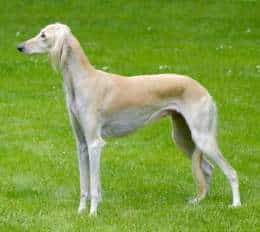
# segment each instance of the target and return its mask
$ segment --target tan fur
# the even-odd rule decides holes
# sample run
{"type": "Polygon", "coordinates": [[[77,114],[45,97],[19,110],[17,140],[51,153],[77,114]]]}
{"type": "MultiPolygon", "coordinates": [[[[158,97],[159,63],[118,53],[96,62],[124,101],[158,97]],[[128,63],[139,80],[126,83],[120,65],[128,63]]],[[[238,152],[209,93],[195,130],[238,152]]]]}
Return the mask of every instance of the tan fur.
{"type": "Polygon", "coordinates": [[[203,158],[201,152],[197,150],[195,150],[193,155],[192,158],[192,163],[193,173],[195,176],[198,182],[199,191],[198,192],[197,196],[193,199],[194,203],[201,201],[207,194],[207,186],[205,176],[202,170],[202,166],[201,168],[203,158]]]}

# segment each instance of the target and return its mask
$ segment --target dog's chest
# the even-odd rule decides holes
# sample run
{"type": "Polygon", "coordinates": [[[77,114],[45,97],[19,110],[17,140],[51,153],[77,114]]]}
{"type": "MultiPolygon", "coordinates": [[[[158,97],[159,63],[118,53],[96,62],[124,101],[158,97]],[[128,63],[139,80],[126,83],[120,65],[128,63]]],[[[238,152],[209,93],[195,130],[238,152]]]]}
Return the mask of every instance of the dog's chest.
{"type": "Polygon", "coordinates": [[[76,80],[77,81],[73,80],[72,76],[70,74],[66,74],[68,75],[65,75],[65,84],[64,86],[67,103],[67,105],[69,109],[73,116],[79,120],[80,113],[85,110],[85,109],[88,104],[88,102],[86,97],[87,96],[82,94],[82,88],[80,88],[80,82],[76,80]]]}

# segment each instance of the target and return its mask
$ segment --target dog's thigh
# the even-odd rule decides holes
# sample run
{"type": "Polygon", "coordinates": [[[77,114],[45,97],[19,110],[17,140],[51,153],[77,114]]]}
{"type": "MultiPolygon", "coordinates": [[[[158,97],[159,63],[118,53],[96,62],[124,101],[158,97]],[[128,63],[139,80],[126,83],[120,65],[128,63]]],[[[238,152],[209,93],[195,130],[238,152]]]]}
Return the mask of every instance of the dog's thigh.
{"type": "MultiPolygon", "coordinates": [[[[174,112],[172,115],[172,119],[173,129],[172,136],[178,148],[182,151],[187,155],[189,159],[192,159],[192,156],[195,150],[196,146],[192,138],[191,132],[186,121],[182,115],[178,113],[174,112]]],[[[210,183],[212,174],[213,166],[207,159],[203,158],[202,157],[201,165],[201,169],[202,169],[204,174],[207,181],[208,186],[208,188],[210,183]]]]}
{"type": "Polygon", "coordinates": [[[173,113],[172,116],[173,131],[172,134],[173,139],[175,142],[178,148],[181,149],[191,160],[191,157],[195,149],[195,145],[192,139],[191,132],[185,120],[181,114],[177,113],[173,113]]]}

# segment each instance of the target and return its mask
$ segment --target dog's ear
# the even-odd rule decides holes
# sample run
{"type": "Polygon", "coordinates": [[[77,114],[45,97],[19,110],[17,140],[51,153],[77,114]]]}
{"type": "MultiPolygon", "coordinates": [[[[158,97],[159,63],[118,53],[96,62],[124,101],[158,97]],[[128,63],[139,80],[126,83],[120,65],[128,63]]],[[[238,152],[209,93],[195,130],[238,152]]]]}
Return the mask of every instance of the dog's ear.
{"type": "Polygon", "coordinates": [[[61,69],[64,65],[68,52],[68,45],[66,42],[70,33],[70,31],[68,27],[64,27],[66,28],[61,28],[55,32],[54,39],[54,43],[51,49],[49,54],[51,62],[55,70],[57,70],[61,69]]]}

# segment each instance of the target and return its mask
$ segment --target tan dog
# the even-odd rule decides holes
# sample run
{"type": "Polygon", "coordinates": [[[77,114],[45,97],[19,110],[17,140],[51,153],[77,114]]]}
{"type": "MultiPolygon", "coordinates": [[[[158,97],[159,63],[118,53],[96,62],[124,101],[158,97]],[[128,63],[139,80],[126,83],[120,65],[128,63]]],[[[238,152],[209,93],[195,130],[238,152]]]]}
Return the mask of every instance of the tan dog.
{"type": "Polygon", "coordinates": [[[192,160],[193,170],[199,185],[199,191],[197,197],[191,201],[195,203],[203,199],[208,191],[212,173],[212,165],[204,158],[207,157],[215,161],[227,177],[231,185],[233,196],[233,206],[240,206],[239,184],[236,172],[222,156],[217,143],[217,111],[213,100],[206,89],[196,81],[188,77],[174,74],[146,75],[129,78],[124,78],[118,75],[112,74],[97,70],[90,64],[77,40],[66,25],[58,23],[46,26],[38,35],[18,46],[18,50],[27,54],[48,53],[54,66],[62,71],[64,78],[66,98],[72,124],[77,142],[80,172],[80,187],[81,193],[79,209],[79,214],[86,209],[86,201],[89,197],[91,201],[90,215],[95,215],[101,198],[100,169],[100,163],[101,153],[105,143],[103,139],[110,136],[120,136],[128,134],[156,120],[169,115],[172,119],[174,128],[173,135],[176,143],[192,160]]]}

